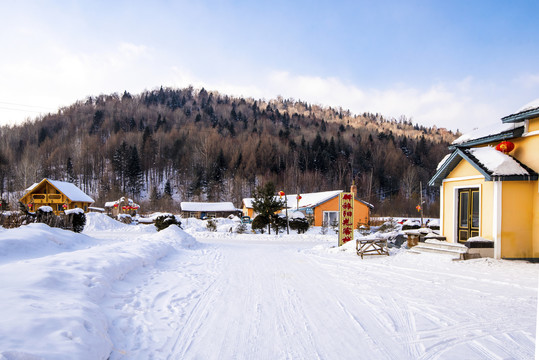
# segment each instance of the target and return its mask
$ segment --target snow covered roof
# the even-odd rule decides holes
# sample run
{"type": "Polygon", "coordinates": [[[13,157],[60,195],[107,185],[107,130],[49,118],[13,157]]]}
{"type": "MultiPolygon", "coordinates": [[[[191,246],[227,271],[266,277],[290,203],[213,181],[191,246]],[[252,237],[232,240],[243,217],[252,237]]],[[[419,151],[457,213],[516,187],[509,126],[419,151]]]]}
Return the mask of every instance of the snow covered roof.
{"type": "Polygon", "coordinates": [[[121,197],[120,199],[115,201],[105,202],[104,208],[111,208],[115,206],[115,205],[119,205],[120,203],[127,204],[130,206],[138,208],[141,207],[131,199],[129,198],[121,197]]]}
{"type": "Polygon", "coordinates": [[[530,175],[530,173],[519,164],[514,158],[499,151],[492,147],[489,146],[485,147],[468,149],[468,152],[472,154],[492,175],[530,175]]]}
{"type": "MultiPolygon", "coordinates": [[[[343,190],[334,190],[330,191],[311,193],[300,194],[301,198],[298,205],[297,194],[286,195],[286,201],[288,209],[298,209],[313,208],[339,195],[343,190]]],[[[243,202],[246,208],[251,208],[253,207],[252,203],[255,198],[244,198],[243,202]]],[[[359,201],[372,208],[373,206],[366,202],[356,198],[359,201]]]]}
{"type": "Polygon", "coordinates": [[[27,193],[31,191],[39,185],[46,181],[53,185],[56,189],[62,193],[73,202],[85,202],[92,203],[95,201],[86,194],[74,184],[68,182],[53,180],[45,178],[39,183],[34,183],[33,185],[26,189],[27,193]]]}
{"type": "Polygon", "coordinates": [[[469,132],[462,135],[451,143],[454,145],[464,145],[462,144],[470,145],[494,141],[501,139],[507,139],[520,136],[524,130],[524,121],[509,123],[498,123],[485,126],[480,128],[476,128],[469,132]]]}
{"type": "Polygon", "coordinates": [[[472,148],[468,149],[458,148],[448,157],[439,166],[436,173],[429,182],[429,186],[440,186],[442,182],[457,165],[464,159],[469,163],[488,181],[500,180],[504,181],[521,180],[538,180],[538,173],[511,156],[496,150],[492,147],[488,146],[486,147],[472,148]]]}
{"type": "Polygon", "coordinates": [[[537,117],[539,117],[539,99],[537,99],[525,105],[518,110],[513,114],[503,117],[502,120],[503,123],[513,123],[537,117]]]}
{"type": "Polygon", "coordinates": [[[180,206],[182,211],[200,212],[204,211],[209,212],[232,212],[237,211],[232,202],[181,202],[180,206]]]}

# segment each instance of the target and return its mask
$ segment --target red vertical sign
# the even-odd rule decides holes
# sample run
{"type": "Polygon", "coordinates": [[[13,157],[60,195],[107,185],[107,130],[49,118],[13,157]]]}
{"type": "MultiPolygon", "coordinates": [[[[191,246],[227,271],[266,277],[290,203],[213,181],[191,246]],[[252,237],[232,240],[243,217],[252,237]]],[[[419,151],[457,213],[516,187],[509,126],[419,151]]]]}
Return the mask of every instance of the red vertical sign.
{"type": "Polygon", "coordinates": [[[352,241],[354,236],[354,193],[341,193],[339,196],[339,246],[340,246],[349,241],[352,241]]]}

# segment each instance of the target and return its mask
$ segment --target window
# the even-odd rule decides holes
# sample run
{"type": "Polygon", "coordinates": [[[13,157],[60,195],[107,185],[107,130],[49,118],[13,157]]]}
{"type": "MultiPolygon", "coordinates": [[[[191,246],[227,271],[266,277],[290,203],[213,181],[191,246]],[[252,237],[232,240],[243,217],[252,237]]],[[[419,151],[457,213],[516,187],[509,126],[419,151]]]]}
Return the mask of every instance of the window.
{"type": "Polygon", "coordinates": [[[324,211],[323,214],[323,226],[338,226],[339,216],[339,212],[337,211],[324,211]]]}

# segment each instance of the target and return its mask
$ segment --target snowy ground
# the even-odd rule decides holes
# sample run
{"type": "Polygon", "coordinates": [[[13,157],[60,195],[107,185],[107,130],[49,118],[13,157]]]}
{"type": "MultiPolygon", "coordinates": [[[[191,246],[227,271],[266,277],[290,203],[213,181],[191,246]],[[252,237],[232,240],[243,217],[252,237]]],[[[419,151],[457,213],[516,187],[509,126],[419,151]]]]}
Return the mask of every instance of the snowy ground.
{"type": "Polygon", "coordinates": [[[0,360],[69,359],[497,359],[533,359],[535,350],[538,272],[537,265],[524,262],[483,259],[456,262],[439,255],[412,254],[403,249],[392,249],[390,256],[357,257],[352,245],[336,248],[336,234],[321,235],[318,227],[303,235],[270,235],[234,234],[236,224],[229,220],[220,220],[217,232],[207,232],[204,222],[195,219],[183,220],[185,231],[172,227],[157,233],[152,225],[125,225],[98,214],[89,214],[87,225],[82,235],[35,224],[12,230],[0,230],[0,360]]]}

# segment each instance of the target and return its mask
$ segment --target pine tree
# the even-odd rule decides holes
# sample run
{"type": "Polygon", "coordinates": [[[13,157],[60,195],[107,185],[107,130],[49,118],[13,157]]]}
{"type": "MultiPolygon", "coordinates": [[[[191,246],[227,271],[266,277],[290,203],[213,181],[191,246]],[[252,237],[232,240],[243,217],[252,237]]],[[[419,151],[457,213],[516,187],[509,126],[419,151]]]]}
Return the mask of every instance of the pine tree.
{"type": "Polygon", "coordinates": [[[143,175],[139,157],[138,152],[136,146],[132,146],[130,149],[130,152],[127,164],[127,176],[128,190],[130,194],[132,194],[133,198],[137,197],[140,193],[143,187],[143,175]]]}
{"type": "Polygon", "coordinates": [[[77,185],[77,179],[75,174],[74,171],[71,157],[68,157],[67,161],[66,170],[66,179],[67,181],[77,185]]]}
{"type": "Polygon", "coordinates": [[[268,182],[263,186],[258,186],[255,190],[253,197],[253,210],[261,216],[268,224],[268,233],[271,233],[270,226],[273,219],[275,213],[283,208],[284,208],[285,204],[283,200],[279,199],[276,195],[276,190],[275,186],[272,182],[268,182]]]}
{"type": "Polygon", "coordinates": [[[127,183],[128,175],[127,177],[128,161],[129,148],[124,140],[121,145],[114,151],[112,161],[112,167],[115,174],[116,180],[119,181],[122,190],[125,194],[127,187],[127,183]]]}
{"type": "Polygon", "coordinates": [[[163,195],[164,196],[168,197],[170,200],[172,197],[172,188],[169,180],[167,180],[165,184],[163,195]]]}

